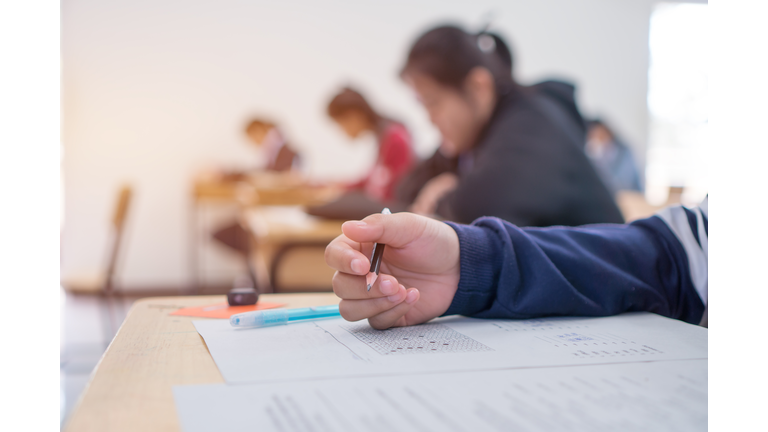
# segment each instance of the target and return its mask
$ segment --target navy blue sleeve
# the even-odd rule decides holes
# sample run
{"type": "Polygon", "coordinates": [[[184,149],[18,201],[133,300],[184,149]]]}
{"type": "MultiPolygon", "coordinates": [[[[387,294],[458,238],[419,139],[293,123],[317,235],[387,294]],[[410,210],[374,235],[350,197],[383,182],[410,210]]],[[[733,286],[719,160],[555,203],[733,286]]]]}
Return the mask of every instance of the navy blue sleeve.
{"type": "Polygon", "coordinates": [[[521,228],[496,218],[480,218],[471,225],[448,224],[457,232],[460,242],[460,257],[461,275],[458,289],[446,315],[457,314],[485,318],[510,318],[521,319],[548,316],[606,316],[631,311],[646,311],[696,324],[701,320],[705,307],[692,282],[685,250],[662,218],[655,216],[626,225],[590,225],[579,227],[521,228]]]}

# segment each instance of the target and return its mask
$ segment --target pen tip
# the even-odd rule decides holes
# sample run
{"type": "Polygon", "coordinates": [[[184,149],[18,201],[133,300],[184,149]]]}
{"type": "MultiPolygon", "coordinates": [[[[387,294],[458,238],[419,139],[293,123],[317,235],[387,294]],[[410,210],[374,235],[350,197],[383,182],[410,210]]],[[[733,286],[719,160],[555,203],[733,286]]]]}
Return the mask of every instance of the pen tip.
{"type": "Polygon", "coordinates": [[[377,280],[378,276],[376,273],[371,272],[366,275],[366,281],[367,291],[370,291],[376,280],[377,280]]]}

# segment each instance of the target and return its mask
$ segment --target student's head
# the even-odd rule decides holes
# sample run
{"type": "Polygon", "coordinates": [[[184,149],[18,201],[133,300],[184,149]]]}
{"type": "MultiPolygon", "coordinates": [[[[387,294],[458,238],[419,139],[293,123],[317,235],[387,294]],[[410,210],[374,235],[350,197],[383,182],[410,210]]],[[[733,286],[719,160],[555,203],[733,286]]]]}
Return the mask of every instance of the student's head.
{"type": "Polygon", "coordinates": [[[248,123],[245,131],[250,140],[255,144],[259,146],[262,145],[270,131],[275,128],[275,124],[271,122],[264,120],[259,119],[255,119],[248,123]]]}
{"type": "Polygon", "coordinates": [[[355,138],[365,131],[374,130],[379,121],[380,117],[371,107],[362,95],[358,92],[350,88],[344,88],[341,92],[334,96],[327,108],[328,115],[340,126],[349,137],[355,138]]]}
{"type": "Polygon", "coordinates": [[[442,150],[448,157],[460,153],[475,145],[480,133],[490,120],[499,97],[514,87],[512,75],[512,55],[506,43],[498,36],[490,33],[470,34],[455,26],[443,26],[431,30],[420,36],[411,49],[401,75],[404,81],[413,88],[429,115],[431,121],[439,130],[443,139],[442,150]]]}

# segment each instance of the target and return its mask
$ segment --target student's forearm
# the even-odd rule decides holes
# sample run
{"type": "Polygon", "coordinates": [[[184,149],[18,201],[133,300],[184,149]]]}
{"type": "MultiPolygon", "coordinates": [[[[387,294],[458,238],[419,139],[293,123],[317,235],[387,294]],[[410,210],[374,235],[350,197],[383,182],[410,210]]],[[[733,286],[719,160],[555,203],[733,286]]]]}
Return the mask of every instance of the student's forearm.
{"type": "Polygon", "coordinates": [[[458,290],[447,313],[492,318],[527,318],[562,315],[603,316],[629,311],[648,311],[698,324],[705,307],[692,285],[684,251],[661,219],[655,217],[628,225],[596,225],[574,228],[522,229],[495,218],[481,218],[469,226],[452,224],[460,239],[461,276],[458,290]]]}

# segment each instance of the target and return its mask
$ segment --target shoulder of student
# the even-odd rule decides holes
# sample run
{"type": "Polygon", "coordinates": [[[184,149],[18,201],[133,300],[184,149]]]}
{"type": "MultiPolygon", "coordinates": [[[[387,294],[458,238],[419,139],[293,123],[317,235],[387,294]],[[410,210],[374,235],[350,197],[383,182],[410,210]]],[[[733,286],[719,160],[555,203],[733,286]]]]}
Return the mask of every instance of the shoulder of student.
{"type": "MultiPolygon", "coordinates": [[[[455,194],[447,198],[454,213],[461,214],[467,200],[480,207],[491,206],[496,213],[483,213],[518,222],[516,218],[522,210],[537,215],[536,221],[530,220],[531,224],[554,224],[573,225],[606,222],[623,222],[622,217],[610,194],[583,151],[584,134],[580,117],[574,117],[554,99],[540,95],[538,91],[525,89],[525,93],[505,101],[474,151],[474,166],[471,173],[460,184],[455,194]],[[477,203],[479,190],[493,190],[497,192],[477,203]],[[504,197],[497,195],[501,184],[504,188],[504,197]],[[493,203],[484,202],[492,198],[493,203]]],[[[462,220],[476,216],[473,212],[469,212],[462,220]]]]}

